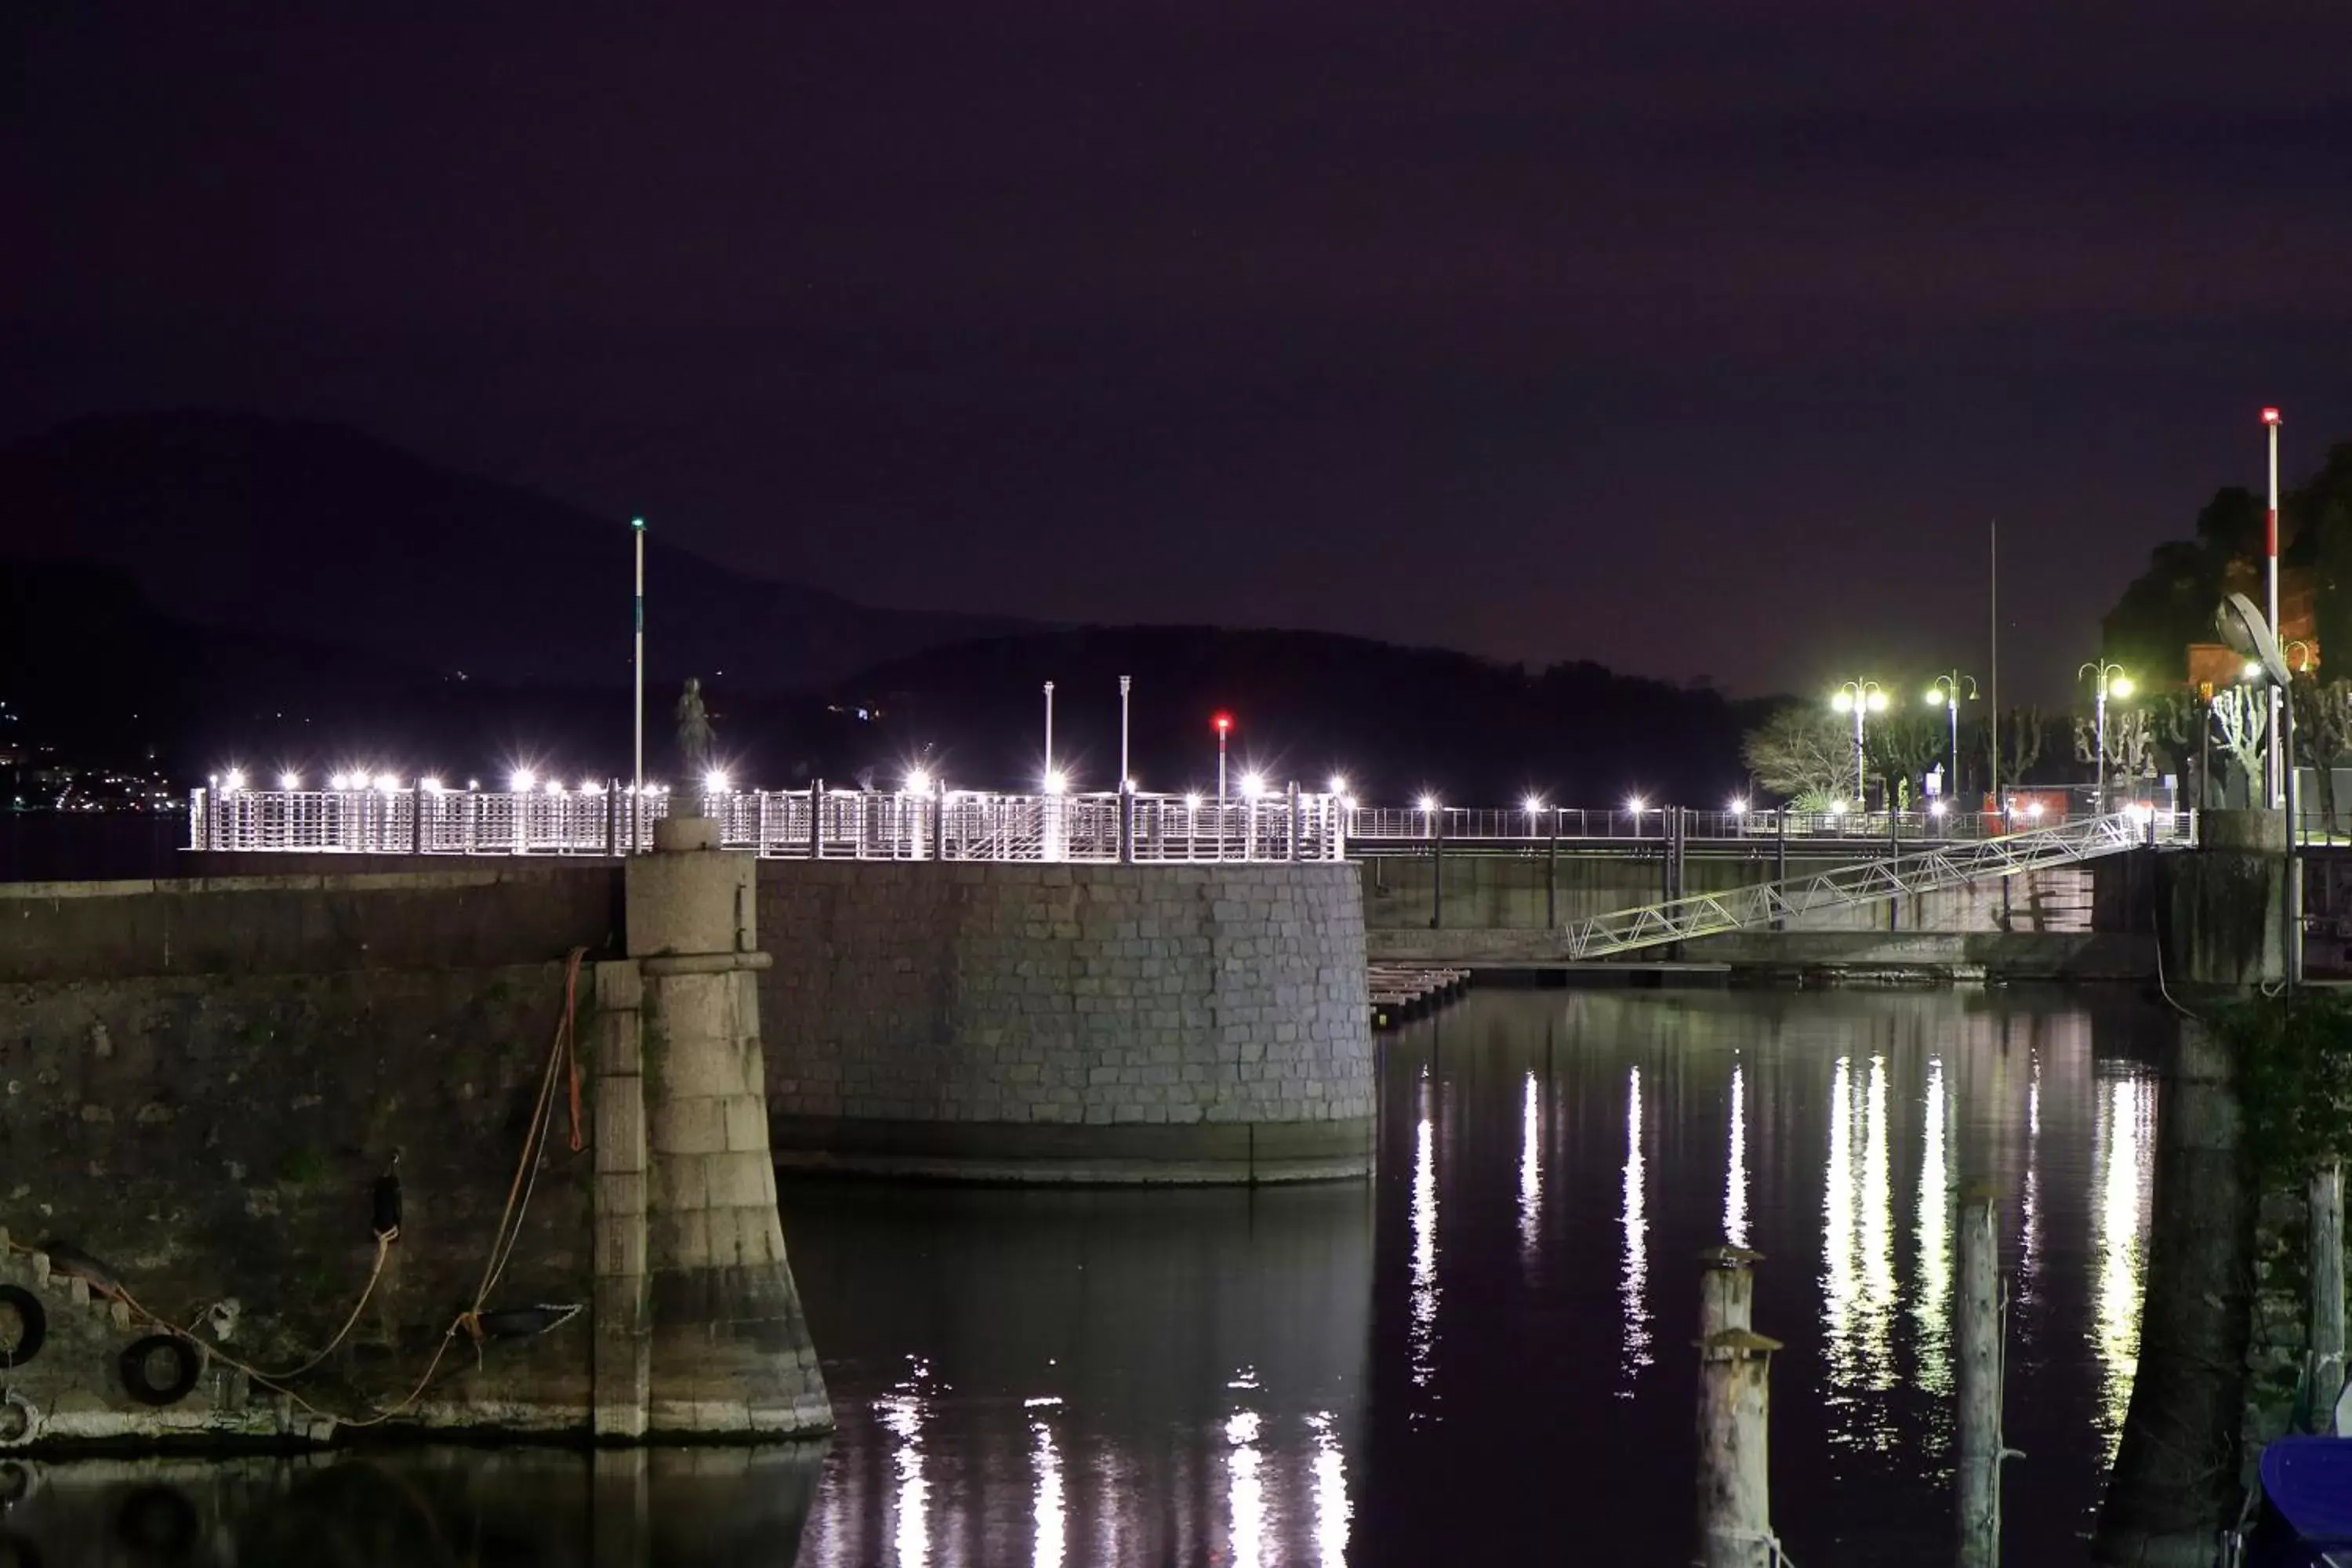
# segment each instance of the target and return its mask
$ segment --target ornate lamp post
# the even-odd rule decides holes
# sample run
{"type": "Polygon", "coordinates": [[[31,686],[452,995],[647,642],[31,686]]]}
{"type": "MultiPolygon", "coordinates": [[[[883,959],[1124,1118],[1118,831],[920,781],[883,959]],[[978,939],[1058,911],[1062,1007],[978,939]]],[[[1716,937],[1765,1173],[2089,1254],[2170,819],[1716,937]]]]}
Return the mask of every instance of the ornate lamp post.
{"type": "Polygon", "coordinates": [[[1876,680],[1848,680],[1838,689],[1832,699],[1832,707],[1840,713],[1851,713],[1853,721],[1853,742],[1857,809],[1865,805],[1866,789],[1864,782],[1864,731],[1865,713],[1884,712],[1888,705],[1887,694],[1876,680]]]}
{"type": "Polygon", "coordinates": [[[1958,710],[1963,684],[1967,689],[1967,700],[1973,700],[1979,697],[1978,686],[1973,678],[1956,669],[1936,678],[1926,695],[1927,706],[1946,708],[1949,717],[1951,773],[1949,793],[1957,797],[1959,786],[1958,739],[1958,710]]]}
{"type": "Polygon", "coordinates": [[[2096,812],[2104,815],[2106,809],[2105,782],[2106,768],[2105,721],[2109,697],[2123,700],[2132,694],[2134,688],[2130,679],[2118,665],[2111,661],[2101,659],[2082,664],[2077,676],[2092,675],[2095,682],[2095,745],[2097,766],[2096,812]]]}

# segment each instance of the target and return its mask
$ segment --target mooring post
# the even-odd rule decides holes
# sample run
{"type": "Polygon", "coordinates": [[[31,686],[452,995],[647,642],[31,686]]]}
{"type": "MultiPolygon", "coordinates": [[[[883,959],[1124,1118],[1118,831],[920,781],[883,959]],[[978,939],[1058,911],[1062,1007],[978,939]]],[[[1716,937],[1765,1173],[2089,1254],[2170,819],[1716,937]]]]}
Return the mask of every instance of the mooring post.
{"type": "Polygon", "coordinates": [[[1959,1222],[1957,1344],[1959,1448],[1958,1470],[1958,1561],[1961,1568],[1992,1568],[1999,1563],[2000,1540],[2000,1465],[2002,1458],[2001,1415],[2005,1361],[1998,1289],[1998,1231],[1996,1202],[1989,1193],[1972,1188],[1964,1201],[1959,1222]]]}
{"type": "Polygon", "coordinates": [[[1752,1327],[1753,1265],[1762,1255],[1727,1245],[1703,1252],[1699,1349],[1701,1363],[1697,1409],[1698,1471],[1698,1563],[1702,1568],[1772,1568],[1777,1552],[1769,1521],[1768,1450],[1769,1359],[1780,1343],[1755,1332],[1752,1327]]]}
{"type": "Polygon", "coordinates": [[[2309,1326],[2315,1430],[2331,1432],[2334,1411],[2346,1380],[2346,1312],[2343,1222],[2343,1176],[2341,1162],[2331,1159],[2315,1171],[2310,1179],[2308,1209],[2309,1326]]]}

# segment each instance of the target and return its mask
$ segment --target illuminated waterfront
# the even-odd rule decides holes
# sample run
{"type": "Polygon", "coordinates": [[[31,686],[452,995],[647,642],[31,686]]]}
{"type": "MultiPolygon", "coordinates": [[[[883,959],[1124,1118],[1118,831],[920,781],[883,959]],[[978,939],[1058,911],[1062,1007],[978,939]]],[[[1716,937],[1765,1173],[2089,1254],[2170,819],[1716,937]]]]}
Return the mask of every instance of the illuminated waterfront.
{"type": "Polygon", "coordinates": [[[795,1182],[783,1186],[785,1226],[841,1424],[828,1447],[656,1459],[514,1450],[489,1459],[433,1449],[323,1460],[47,1468],[5,1524],[60,1562],[119,1534],[133,1497],[153,1524],[162,1495],[183,1499],[219,1564],[276,1562],[268,1542],[335,1541],[347,1564],[432,1561],[431,1542],[465,1541],[482,1564],[604,1562],[613,1533],[635,1529],[647,1563],[784,1564],[1400,1563],[1450,1560],[1559,1561],[1564,1530],[1601,1562],[1680,1562],[1688,1527],[1698,1249],[1729,1237],[1760,1249],[1756,1324],[1787,1344],[1772,1367],[1774,1521],[1798,1563],[1916,1561],[1948,1540],[1954,1190],[1987,1178],[2004,1194],[2004,1267],[2014,1279],[2008,1483],[2011,1568],[2077,1563],[2135,1366],[2158,1100],[2148,1067],[2167,1024],[2126,996],[2050,994],[1486,993],[1391,1037],[1385,1048],[1381,1174],[1373,1184],[1250,1190],[1055,1191],[795,1182]]]}

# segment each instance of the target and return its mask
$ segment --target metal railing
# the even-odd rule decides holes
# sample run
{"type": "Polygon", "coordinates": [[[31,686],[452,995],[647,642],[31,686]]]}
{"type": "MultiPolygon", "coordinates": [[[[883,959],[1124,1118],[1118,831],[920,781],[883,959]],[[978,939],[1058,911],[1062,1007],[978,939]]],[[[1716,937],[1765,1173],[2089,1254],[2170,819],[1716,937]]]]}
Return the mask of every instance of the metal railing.
{"type": "Polygon", "coordinates": [[[1752,928],[1818,911],[2017,874],[2046,866],[2071,864],[2154,844],[2193,842],[2195,826],[2192,816],[2137,808],[2011,835],[1864,860],[1809,876],[1693,896],[1601,915],[1565,928],[1567,957],[1584,960],[1752,928]]]}
{"type": "Polygon", "coordinates": [[[721,846],[772,858],[1136,863],[1336,860],[1344,856],[1348,811],[1334,795],[1297,794],[1217,803],[1192,797],[1139,795],[1018,795],[955,792],[945,796],[824,789],[710,792],[679,805],[672,795],[613,787],[523,792],[411,787],[335,790],[196,789],[190,799],[190,848],[203,851],[402,855],[611,856],[650,847],[652,824],[674,811],[696,807],[719,824],[721,846]]]}
{"type": "MultiPolygon", "coordinates": [[[[1674,808],[1646,807],[1643,811],[1545,807],[1538,810],[1441,807],[1427,811],[1416,808],[1365,807],[1349,813],[1348,837],[1351,844],[1374,851],[1382,847],[1424,845],[1435,841],[1468,847],[1525,847],[1577,841],[1622,845],[1667,842],[1675,830],[1674,808]]],[[[1742,811],[1681,811],[1681,840],[1753,843],[1781,838],[1876,844],[1893,841],[1945,842],[1982,839],[2067,820],[1981,811],[1837,812],[1803,813],[1762,808],[1742,811]]]]}

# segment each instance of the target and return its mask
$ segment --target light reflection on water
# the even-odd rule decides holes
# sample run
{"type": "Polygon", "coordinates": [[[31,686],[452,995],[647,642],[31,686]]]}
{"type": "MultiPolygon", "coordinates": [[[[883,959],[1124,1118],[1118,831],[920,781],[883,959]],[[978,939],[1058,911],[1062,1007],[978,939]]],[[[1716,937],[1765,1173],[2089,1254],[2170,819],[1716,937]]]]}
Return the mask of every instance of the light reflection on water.
{"type": "Polygon", "coordinates": [[[1437,1280],[1437,1237],[1438,1209],[1434,1122],[1429,1108],[1431,1088],[1425,1075],[1419,1089],[1422,1108],[1415,1136],[1412,1198],[1412,1295],[1413,1382],[1417,1387],[1426,1387],[1433,1376],[1439,1291],[1437,1280]]]}
{"type": "Polygon", "coordinates": [[[1728,1145],[1724,1221],[1725,1238],[1734,1246],[1743,1247],[1748,1246],[1748,1176],[1746,1160],[1747,1133],[1745,1110],[1745,1089],[1742,1066],[1735,1061],[1731,1073],[1728,1145]]]}
{"type": "Polygon", "coordinates": [[[1638,1066],[1629,1069],[1626,1119],[1626,1154],[1622,1174],[1623,1258],[1621,1294],[1625,1314],[1619,1397],[1633,1398],[1635,1375],[1652,1364],[1650,1313],[1646,1297],[1648,1271],[1645,1167],[1643,1151],[1643,1114],[1641,1073],[1638,1066]]]}
{"type": "Polygon", "coordinates": [[[1945,1075],[1941,1058],[1930,1058],[1924,1115],[1924,1142],[1915,1226],[1919,1279],[1915,1316],[1920,1355],[1918,1385],[1929,1394],[1947,1394],[1952,1392],[1950,1297],[1956,1213],[1953,1175],[1948,1163],[1945,1127],[1945,1075]]]}
{"type": "Polygon", "coordinates": [[[1541,1107],[1536,1074],[1531,1069],[1525,1077],[1521,1110],[1519,1185],[1519,1235],[1523,1258],[1531,1259],[1538,1244],[1542,1186],[1541,1165],[1541,1107]]]}
{"type": "MultiPolygon", "coordinates": [[[[2032,1458],[2008,1469],[2008,1568],[2073,1566],[2136,1358],[2158,1091],[2138,1060],[2167,1026],[2126,1001],[2022,994],[1508,994],[1486,991],[1385,1044],[1379,1175],[1372,1184],[1249,1191],[1022,1191],[786,1182],[784,1226],[842,1425],[829,1448],[635,1458],[443,1451],[181,1468],[215,1568],[319,1560],[260,1544],[354,1537],[349,1568],[433,1562],[433,1538],[467,1541],[483,1568],[630,1563],[857,1565],[1137,1563],[1381,1565],[1457,1561],[1677,1563],[1687,1559],[1698,1250],[1729,1237],[1759,1249],[1755,1326],[1786,1343],[1771,1367],[1774,1523],[1801,1563],[1936,1561],[1947,1554],[1953,1189],[1987,1179],[2002,1194],[2004,1259],[2019,1274],[2007,1437],[2032,1458]]],[[[47,1479],[0,1527],[32,1532],[50,1563],[110,1561],[121,1477],[47,1479]]]]}
{"type": "Polygon", "coordinates": [[[2099,1099],[2096,1126],[2097,1249],[2095,1327],[2091,1337],[2100,1366],[2102,1393],[2099,1427],[2110,1463],[2120,1440],[2137,1359],[2140,1307],[2145,1287],[2146,1240],[2153,1187],[2155,1084],[2145,1077],[2127,1077],[2110,1079],[2099,1099]]]}

